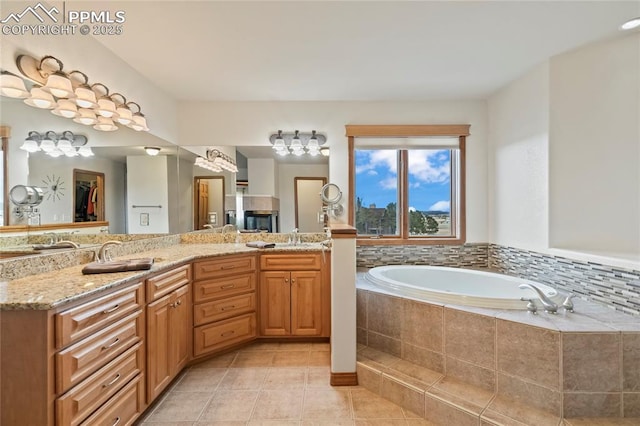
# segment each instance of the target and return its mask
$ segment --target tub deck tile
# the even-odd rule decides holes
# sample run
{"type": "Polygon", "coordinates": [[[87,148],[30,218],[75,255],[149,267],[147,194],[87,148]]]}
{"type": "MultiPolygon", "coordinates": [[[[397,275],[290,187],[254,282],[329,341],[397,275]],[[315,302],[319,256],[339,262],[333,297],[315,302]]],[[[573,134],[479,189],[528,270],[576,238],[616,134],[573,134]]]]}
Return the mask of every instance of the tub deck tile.
{"type": "MultiPolygon", "coordinates": [[[[525,425],[548,426],[555,426],[560,425],[562,420],[560,416],[554,415],[545,411],[533,408],[527,405],[521,404],[503,396],[497,396],[482,414],[483,419],[494,420],[505,417],[525,425]]],[[[496,424],[510,424],[508,423],[496,422],[496,424]]]]}
{"type": "Polygon", "coordinates": [[[464,382],[452,379],[448,377],[444,377],[426,391],[428,395],[440,399],[465,411],[478,417],[488,405],[494,396],[493,392],[470,385],[464,382]]]}

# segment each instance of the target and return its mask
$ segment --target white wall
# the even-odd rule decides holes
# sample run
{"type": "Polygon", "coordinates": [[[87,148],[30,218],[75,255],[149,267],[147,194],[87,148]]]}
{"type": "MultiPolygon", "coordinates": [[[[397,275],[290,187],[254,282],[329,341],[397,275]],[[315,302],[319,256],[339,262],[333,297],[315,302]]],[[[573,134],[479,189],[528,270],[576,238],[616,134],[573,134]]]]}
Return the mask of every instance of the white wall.
{"type": "Polygon", "coordinates": [[[277,185],[278,179],[278,172],[277,165],[274,159],[260,158],[248,158],[248,195],[270,195],[279,198],[279,190],[277,185]]]}
{"type": "Polygon", "coordinates": [[[280,197],[280,226],[281,232],[290,232],[295,226],[295,198],[294,181],[295,177],[326,177],[328,182],[329,176],[329,166],[325,164],[314,165],[312,164],[301,165],[293,164],[280,164],[279,169],[279,184],[278,182],[280,197]]]}
{"type": "Polygon", "coordinates": [[[637,267],[640,259],[640,118],[640,33],[593,44],[559,55],[536,67],[489,98],[489,242],[627,267],[637,267]]]}
{"type": "MultiPolygon", "coordinates": [[[[28,54],[38,59],[50,54],[63,62],[65,71],[79,70],[88,75],[91,83],[101,82],[108,87],[112,93],[118,92],[126,96],[128,101],[135,101],[141,106],[152,135],[173,143],[177,143],[177,120],[175,100],[113,53],[94,38],[78,34],[73,36],[30,36],[0,36],[0,68],[21,75],[15,63],[16,57],[20,54],[28,54]]],[[[138,133],[130,129],[120,129],[115,134],[123,134],[127,132],[138,133]]],[[[13,125],[2,120],[2,124],[13,125]]],[[[60,119],[66,122],[72,122],[68,119],[60,119]]],[[[33,110],[36,108],[26,107],[33,110]]]]}
{"type": "Polygon", "coordinates": [[[640,134],[638,122],[640,114],[640,34],[636,34],[595,44],[552,58],[550,68],[550,247],[618,255],[631,255],[640,258],[640,134]]]}
{"type": "MultiPolygon", "coordinates": [[[[330,181],[340,186],[344,194],[344,200],[348,200],[348,150],[344,125],[349,124],[471,124],[471,135],[467,140],[467,241],[472,242],[486,242],[488,238],[487,225],[487,112],[485,100],[470,101],[396,102],[181,102],[178,107],[179,140],[199,140],[203,134],[208,134],[213,143],[218,144],[223,141],[236,145],[260,145],[269,146],[268,136],[278,129],[308,131],[314,129],[327,136],[327,144],[331,149],[329,169],[330,181]]],[[[347,223],[346,215],[335,222],[347,223]]]]}
{"type": "Polygon", "coordinates": [[[523,76],[494,94],[488,101],[489,121],[489,148],[488,152],[489,174],[489,239],[493,243],[533,250],[546,250],[548,246],[548,165],[549,63],[545,62],[531,70],[523,76]]]}
{"type": "Polygon", "coordinates": [[[128,233],[133,234],[168,233],[169,229],[168,173],[166,156],[160,155],[155,157],[147,156],[127,156],[127,188],[128,192],[127,203],[128,233]],[[149,214],[148,226],[141,225],[141,214],[149,214]],[[162,206],[159,208],[153,207],[133,208],[133,205],[144,206],[162,206]]]}

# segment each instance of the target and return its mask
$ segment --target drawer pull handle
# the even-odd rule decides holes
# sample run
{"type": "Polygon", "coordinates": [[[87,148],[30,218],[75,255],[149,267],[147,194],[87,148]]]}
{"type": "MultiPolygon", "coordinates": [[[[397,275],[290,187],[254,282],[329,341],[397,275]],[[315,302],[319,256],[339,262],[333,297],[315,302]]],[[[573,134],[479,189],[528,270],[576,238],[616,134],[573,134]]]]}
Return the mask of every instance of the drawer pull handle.
{"type": "Polygon", "coordinates": [[[229,305],[231,306],[226,306],[221,308],[221,311],[224,311],[230,309],[234,309],[235,307],[235,305],[229,305]]]}
{"type": "Polygon", "coordinates": [[[225,332],[220,335],[222,337],[226,337],[234,334],[235,332],[236,331],[233,330],[225,332]]]}
{"type": "Polygon", "coordinates": [[[120,422],[121,418],[119,417],[117,417],[112,425],[113,426],[117,426],[120,422]]]}
{"type": "Polygon", "coordinates": [[[114,341],[111,343],[102,347],[102,350],[107,350],[111,348],[117,344],[120,340],[119,337],[116,337],[114,341]]]}
{"type": "Polygon", "coordinates": [[[120,307],[119,304],[116,304],[116,305],[109,309],[105,310],[101,313],[106,314],[107,314],[111,313],[115,311],[120,307]]]}
{"type": "Polygon", "coordinates": [[[294,283],[295,283],[295,279],[292,279],[291,282],[294,283]]]}
{"type": "Polygon", "coordinates": [[[287,283],[289,282],[289,279],[285,279],[284,282],[287,283]]]}
{"type": "Polygon", "coordinates": [[[180,300],[179,298],[176,302],[176,305],[179,306],[182,304],[181,298],[180,300]]]}
{"type": "Polygon", "coordinates": [[[221,289],[227,289],[234,288],[235,286],[235,284],[231,284],[227,285],[224,285],[219,288],[221,289]]]}
{"type": "Polygon", "coordinates": [[[121,376],[120,373],[117,373],[115,377],[109,382],[105,384],[102,385],[102,388],[106,388],[111,386],[119,380],[121,376]]]}
{"type": "Polygon", "coordinates": [[[221,269],[224,270],[234,269],[235,267],[235,265],[224,265],[226,266],[222,266],[221,269]]]}

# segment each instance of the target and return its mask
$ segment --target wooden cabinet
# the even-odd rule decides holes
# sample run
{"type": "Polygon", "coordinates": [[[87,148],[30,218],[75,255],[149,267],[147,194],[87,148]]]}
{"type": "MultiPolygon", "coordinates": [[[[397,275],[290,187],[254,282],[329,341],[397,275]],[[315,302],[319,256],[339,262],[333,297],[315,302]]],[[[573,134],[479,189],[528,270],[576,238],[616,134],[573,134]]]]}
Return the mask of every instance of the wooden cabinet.
{"type": "Polygon", "coordinates": [[[190,360],[191,356],[191,302],[190,271],[189,264],[147,280],[147,294],[159,297],[147,305],[147,402],[151,403],[165,388],[190,360]],[[158,285],[162,282],[167,285],[158,285]]]}
{"type": "Polygon", "coordinates": [[[261,256],[260,292],[260,332],[262,336],[299,336],[328,337],[330,332],[329,328],[330,305],[329,294],[328,265],[323,265],[322,255],[314,253],[306,254],[270,254],[261,256]]]}
{"type": "MultiPolygon", "coordinates": [[[[88,422],[88,417],[108,406],[121,407],[123,403],[136,405],[139,414],[144,408],[144,385],[138,385],[144,373],[144,286],[139,281],[104,293],[96,297],[71,304],[61,310],[37,311],[2,311],[0,373],[2,377],[0,425],[61,425],[97,424],[88,422]],[[132,400],[125,388],[135,386],[137,391],[132,400]]],[[[113,412],[116,417],[122,412],[115,407],[113,412]]],[[[130,424],[135,416],[127,416],[130,424]]]]}
{"type": "Polygon", "coordinates": [[[254,339],[256,335],[256,255],[236,255],[213,258],[194,263],[194,303],[193,310],[194,328],[193,332],[194,350],[194,357],[198,357],[211,354],[239,343],[254,339]]]}

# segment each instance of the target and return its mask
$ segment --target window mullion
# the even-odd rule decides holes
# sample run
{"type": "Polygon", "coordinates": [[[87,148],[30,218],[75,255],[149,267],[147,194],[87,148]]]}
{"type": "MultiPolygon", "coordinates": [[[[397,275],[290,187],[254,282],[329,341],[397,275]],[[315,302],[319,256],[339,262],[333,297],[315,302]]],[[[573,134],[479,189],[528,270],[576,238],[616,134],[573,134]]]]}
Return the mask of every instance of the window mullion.
{"type": "Polygon", "coordinates": [[[400,217],[400,231],[399,236],[403,239],[409,239],[408,191],[408,151],[403,149],[399,151],[398,181],[399,187],[399,209],[398,209],[400,217]]]}

